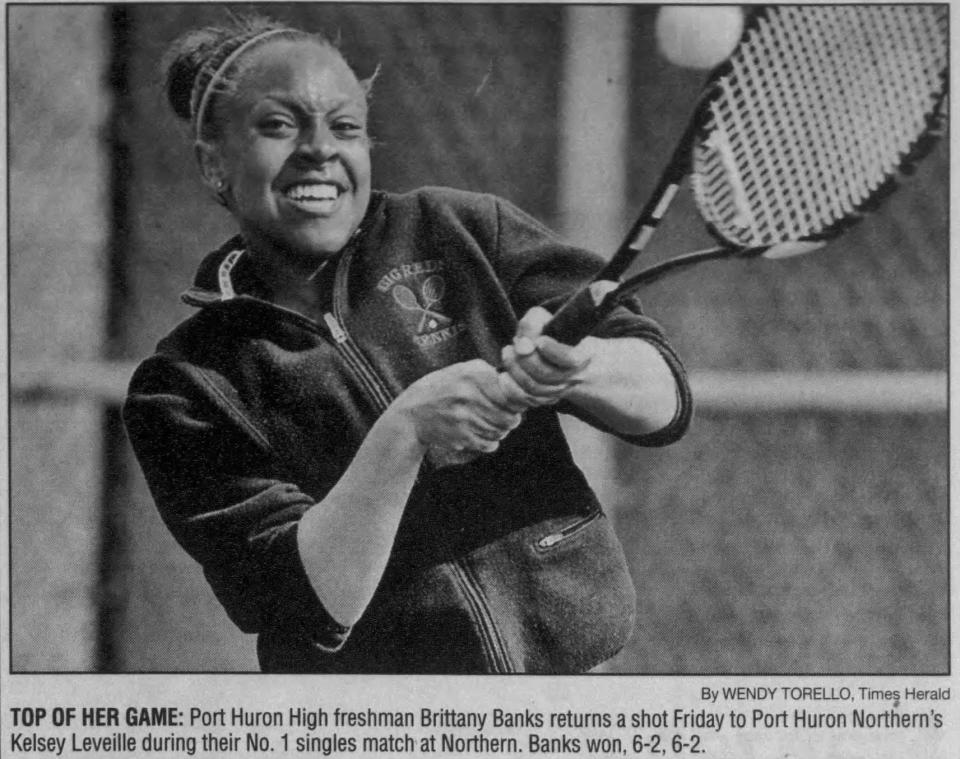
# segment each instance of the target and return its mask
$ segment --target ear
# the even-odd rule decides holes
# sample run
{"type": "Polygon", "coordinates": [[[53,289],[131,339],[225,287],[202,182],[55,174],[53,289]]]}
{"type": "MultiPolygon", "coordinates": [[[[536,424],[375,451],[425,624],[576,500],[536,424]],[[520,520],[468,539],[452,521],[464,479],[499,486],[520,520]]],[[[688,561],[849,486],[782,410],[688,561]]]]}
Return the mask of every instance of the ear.
{"type": "Polygon", "coordinates": [[[217,195],[222,194],[226,179],[222,156],[218,146],[198,139],[194,145],[195,154],[204,183],[217,195]]]}

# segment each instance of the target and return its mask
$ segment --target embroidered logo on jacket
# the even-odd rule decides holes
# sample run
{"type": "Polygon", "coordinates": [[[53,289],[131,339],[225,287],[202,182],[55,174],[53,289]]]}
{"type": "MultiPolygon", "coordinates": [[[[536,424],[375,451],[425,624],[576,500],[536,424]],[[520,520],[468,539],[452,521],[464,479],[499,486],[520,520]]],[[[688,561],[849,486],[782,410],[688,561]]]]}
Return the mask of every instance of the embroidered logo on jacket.
{"type": "Polygon", "coordinates": [[[415,326],[414,343],[421,347],[426,347],[444,342],[462,332],[466,328],[444,312],[443,301],[447,293],[447,281],[442,272],[446,263],[438,258],[399,266],[392,269],[379,279],[377,287],[381,292],[390,293],[395,303],[407,314],[409,322],[415,326]]]}

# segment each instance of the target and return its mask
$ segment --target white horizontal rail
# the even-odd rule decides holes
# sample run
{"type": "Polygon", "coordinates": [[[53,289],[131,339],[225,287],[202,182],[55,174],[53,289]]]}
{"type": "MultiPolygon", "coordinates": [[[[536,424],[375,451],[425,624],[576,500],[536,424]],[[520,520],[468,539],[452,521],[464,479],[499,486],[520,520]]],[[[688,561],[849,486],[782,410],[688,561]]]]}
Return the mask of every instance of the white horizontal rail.
{"type": "Polygon", "coordinates": [[[123,403],[129,381],[138,363],[134,361],[120,361],[52,362],[48,360],[17,360],[11,357],[10,382],[10,393],[13,401],[65,399],[97,401],[114,404],[123,403]]]}
{"type": "MultiPolygon", "coordinates": [[[[690,379],[697,410],[748,413],[764,412],[823,411],[857,413],[938,413],[947,411],[948,375],[943,371],[911,372],[838,371],[834,372],[732,372],[692,371],[690,379]]],[[[11,398],[16,401],[84,399],[114,404],[122,402],[137,362],[72,362],[56,363],[34,360],[13,360],[11,375],[11,398]]]]}
{"type": "Polygon", "coordinates": [[[930,413],[947,412],[948,377],[946,372],[885,372],[863,371],[809,372],[705,372],[692,373],[690,380],[695,404],[699,409],[738,412],[785,411],[825,411],[855,413],[930,413]]]}

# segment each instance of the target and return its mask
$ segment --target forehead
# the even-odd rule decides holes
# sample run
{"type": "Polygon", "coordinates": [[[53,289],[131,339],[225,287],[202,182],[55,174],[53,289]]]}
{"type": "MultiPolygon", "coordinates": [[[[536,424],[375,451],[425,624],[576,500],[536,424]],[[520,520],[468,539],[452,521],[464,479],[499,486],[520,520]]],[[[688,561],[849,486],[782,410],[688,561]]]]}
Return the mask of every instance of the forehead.
{"type": "Polygon", "coordinates": [[[269,97],[292,100],[311,110],[324,110],[347,103],[365,104],[365,94],[357,79],[338,51],[330,46],[314,40],[274,40],[251,52],[237,80],[236,100],[248,106],[269,97]]]}

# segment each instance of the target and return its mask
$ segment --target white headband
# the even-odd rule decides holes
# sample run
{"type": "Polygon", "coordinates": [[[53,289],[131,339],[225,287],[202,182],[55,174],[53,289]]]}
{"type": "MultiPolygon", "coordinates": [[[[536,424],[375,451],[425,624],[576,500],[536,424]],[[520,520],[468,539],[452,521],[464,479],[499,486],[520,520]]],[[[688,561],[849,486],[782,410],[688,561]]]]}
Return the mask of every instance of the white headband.
{"type": "MultiPolygon", "coordinates": [[[[235,61],[250,47],[267,37],[276,34],[294,31],[288,28],[276,28],[260,32],[244,42],[226,57],[210,78],[196,107],[193,112],[197,140],[201,139],[201,132],[203,124],[203,119],[212,93],[215,86],[235,61]]],[[[191,102],[195,102],[196,90],[200,78],[198,73],[197,80],[191,102]]]]}

